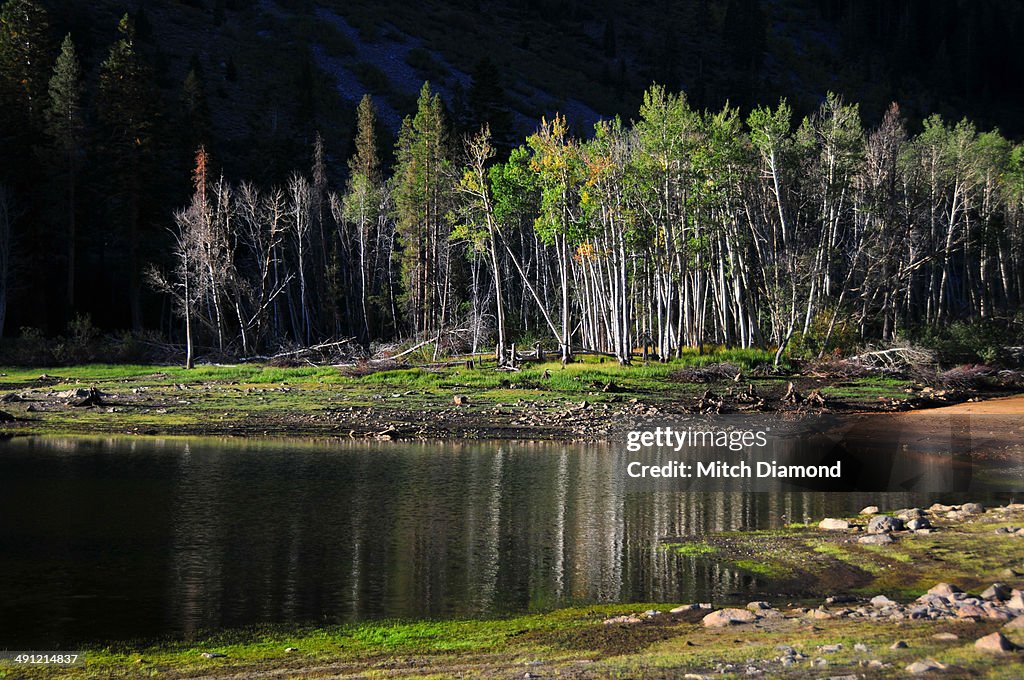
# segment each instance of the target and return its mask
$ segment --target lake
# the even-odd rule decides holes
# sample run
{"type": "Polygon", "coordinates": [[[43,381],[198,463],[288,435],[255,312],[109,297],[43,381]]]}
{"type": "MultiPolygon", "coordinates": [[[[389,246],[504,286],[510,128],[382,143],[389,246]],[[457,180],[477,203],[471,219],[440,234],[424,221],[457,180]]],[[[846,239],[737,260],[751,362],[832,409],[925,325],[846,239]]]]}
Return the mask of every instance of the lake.
{"type": "Polygon", "coordinates": [[[324,624],[381,618],[476,617],[535,611],[585,603],[719,601],[749,598],[761,591],[757,577],[659,547],[662,539],[726,530],[781,527],[786,523],[854,513],[867,504],[894,507],[969,500],[935,495],[799,492],[783,493],[630,491],[622,478],[627,455],[618,446],[541,443],[389,443],[195,439],[19,438],[0,443],[0,647],[46,649],[114,639],[163,636],[188,637],[207,629],[266,623],[324,624]]]}

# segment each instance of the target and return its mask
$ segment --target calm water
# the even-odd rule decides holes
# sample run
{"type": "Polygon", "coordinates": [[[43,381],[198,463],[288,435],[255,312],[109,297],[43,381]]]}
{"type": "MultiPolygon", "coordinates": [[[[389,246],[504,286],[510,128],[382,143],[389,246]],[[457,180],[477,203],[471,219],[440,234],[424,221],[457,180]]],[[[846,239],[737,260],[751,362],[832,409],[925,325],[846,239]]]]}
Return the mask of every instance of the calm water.
{"type": "Polygon", "coordinates": [[[757,580],[702,559],[680,556],[659,548],[660,539],[728,529],[780,527],[787,522],[855,512],[868,503],[890,506],[930,503],[932,498],[906,494],[626,492],[622,471],[626,455],[611,446],[510,443],[330,444],[205,440],[21,439],[0,443],[0,647],[49,649],[87,641],[165,635],[186,637],[203,629],[274,622],[325,623],[388,617],[438,617],[494,615],[586,603],[628,601],[716,601],[763,592],[757,580]]]}

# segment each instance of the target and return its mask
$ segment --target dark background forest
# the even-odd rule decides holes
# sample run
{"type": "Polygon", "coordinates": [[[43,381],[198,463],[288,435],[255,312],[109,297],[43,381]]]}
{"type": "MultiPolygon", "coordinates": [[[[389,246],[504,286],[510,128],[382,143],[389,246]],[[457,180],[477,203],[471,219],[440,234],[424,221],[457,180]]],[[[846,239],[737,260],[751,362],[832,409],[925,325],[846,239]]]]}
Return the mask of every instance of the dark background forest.
{"type": "MultiPolygon", "coordinates": [[[[327,186],[345,187],[357,146],[356,106],[364,92],[376,102],[375,142],[382,167],[391,168],[402,119],[415,113],[421,84],[428,79],[439,96],[451,140],[458,140],[488,122],[499,160],[537,128],[541,117],[562,112],[576,136],[590,137],[595,121],[617,115],[636,120],[644,92],[654,82],[683,93],[694,111],[737,107],[742,120],[759,104],[773,106],[783,97],[792,108],[794,125],[821,106],[830,91],[855,104],[866,127],[878,126],[894,100],[910,134],[917,134],[931,113],[953,122],[968,117],[979,131],[996,128],[1012,139],[1024,132],[1024,55],[1016,38],[1024,34],[1024,6],[1008,0],[948,2],[699,0],[692,2],[580,2],[568,0],[378,2],[202,0],[138,3],[7,0],[0,32],[0,144],[0,216],[6,224],[0,256],[3,334],[65,334],[87,322],[91,329],[149,331],[171,338],[181,327],[180,309],[147,278],[147,270],[173,268],[175,211],[194,200],[196,151],[201,144],[209,154],[206,175],[262,187],[285,186],[294,173],[321,174],[327,186]],[[61,102],[74,102],[71,115],[54,115],[61,102]],[[68,52],[69,35],[75,62],[57,57],[68,52]]],[[[387,335],[404,335],[424,328],[392,319],[387,335]]],[[[361,329],[321,323],[320,339],[361,329]]]]}

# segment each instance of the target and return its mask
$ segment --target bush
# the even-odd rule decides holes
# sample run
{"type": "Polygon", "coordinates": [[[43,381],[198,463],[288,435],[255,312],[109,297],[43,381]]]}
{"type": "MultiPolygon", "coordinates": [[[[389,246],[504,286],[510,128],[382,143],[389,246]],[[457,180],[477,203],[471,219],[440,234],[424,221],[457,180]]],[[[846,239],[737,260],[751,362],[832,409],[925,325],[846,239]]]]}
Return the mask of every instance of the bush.
{"type": "Polygon", "coordinates": [[[789,356],[793,358],[816,359],[825,345],[826,337],[829,338],[825,353],[837,359],[854,352],[860,341],[858,328],[842,312],[831,309],[823,309],[813,317],[806,333],[799,331],[795,332],[790,340],[787,349],[789,356]],[[829,337],[829,326],[837,312],[839,315],[829,337]]]}
{"type": "Polygon", "coordinates": [[[931,326],[921,328],[910,334],[915,343],[935,351],[940,362],[946,365],[985,364],[992,366],[1014,367],[1020,365],[1020,360],[1010,348],[1024,344],[1024,335],[1018,322],[988,320],[974,322],[960,321],[944,326],[931,326]]]}

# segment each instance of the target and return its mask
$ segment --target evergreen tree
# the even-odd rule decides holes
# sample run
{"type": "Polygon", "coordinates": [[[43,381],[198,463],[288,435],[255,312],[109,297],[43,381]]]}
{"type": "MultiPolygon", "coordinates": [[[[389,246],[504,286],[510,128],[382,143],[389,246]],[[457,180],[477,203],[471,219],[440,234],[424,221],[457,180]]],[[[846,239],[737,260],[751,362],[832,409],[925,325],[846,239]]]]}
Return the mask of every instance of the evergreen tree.
{"type": "Polygon", "coordinates": [[[110,179],[118,213],[114,217],[114,221],[123,225],[127,251],[129,305],[133,328],[142,329],[140,235],[143,194],[143,173],[147,168],[152,153],[154,114],[154,98],[150,71],[137,49],[134,23],[126,13],[117,26],[122,37],[111,47],[108,57],[100,67],[99,115],[105,129],[105,150],[110,166],[110,179]]]}
{"type": "Polygon", "coordinates": [[[69,310],[73,308],[75,296],[76,236],[76,203],[75,199],[78,167],[83,149],[84,125],[82,106],[83,83],[81,69],[70,33],[65,38],[49,84],[49,107],[46,112],[47,130],[63,160],[67,201],[66,209],[67,229],[66,237],[67,257],[67,282],[66,297],[69,310]]]}
{"type": "Polygon", "coordinates": [[[381,236],[378,232],[382,190],[376,134],[376,108],[370,95],[364,95],[357,108],[357,129],[354,155],[348,160],[349,176],[343,201],[344,221],[354,227],[355,237],[354,251],[359,264],[357,287],[359,291],[359,305],[362,318],[361,339],[366,346],[374,336],[373,312],[369,298],[377,293],[376,279],[377,259],[382,243],[381,236]]]}
{"type": "Polygon", "coordinates": [[[13,180],[24,174],[23,159],[42,127],[42,115],[45,108],[47,83],[51,62],[51,50],[48,36],[49,24],[46,12],[39,4],[30,0],[8,0],[0,9],[0,179],[4,179],[8,172],[13,180]]]}
{"type": "Polygon", "coordinates": [[[452,262],[445,215],[451,192],[451,185],[448,135],[442,103],[438,95],[432,92],[428,83],[424,83],[419,96],[416,114],[403,120],[396,152],[395,193],[398,238],[401,248],[400,260],[404,291],[404,299],[412,331],[416,334],[438,332],[449,318],[451,310],[450,289],[452,262]]]}
{"type": "Polygon", "coordinates": [[[50,42],[48,37],[49,25],[47,14],[41,6],[31,0],[8,0],[0,10],[0,79],[2,83],[5,107],[12,106],[25,116],[24,122],[38,123],[45,107],[45,95],[50,63],[50,42]]]}

